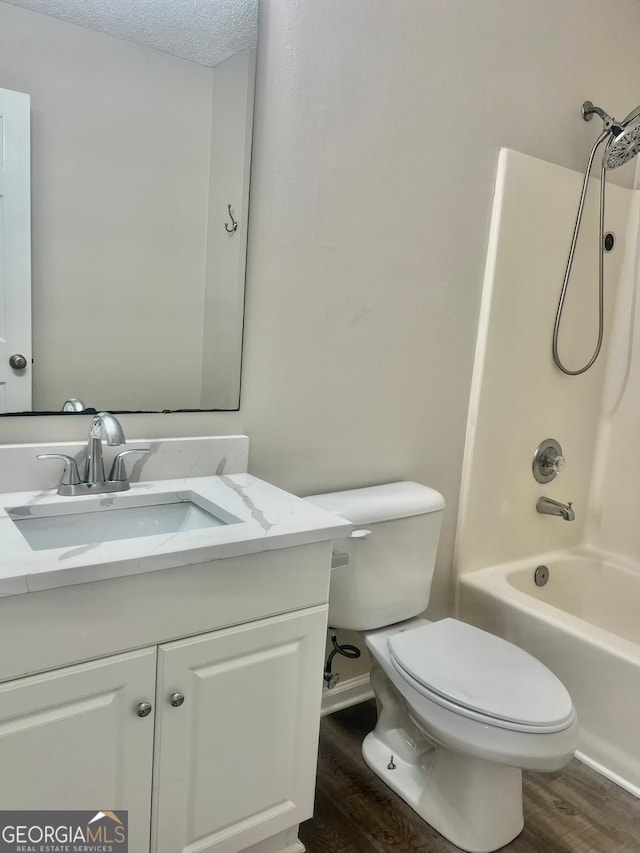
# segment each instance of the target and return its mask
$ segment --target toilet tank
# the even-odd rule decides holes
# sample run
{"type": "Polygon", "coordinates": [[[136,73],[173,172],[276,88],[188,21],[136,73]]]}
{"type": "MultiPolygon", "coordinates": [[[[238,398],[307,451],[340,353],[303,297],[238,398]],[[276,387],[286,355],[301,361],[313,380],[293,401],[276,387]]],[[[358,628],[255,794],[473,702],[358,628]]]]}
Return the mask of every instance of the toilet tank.
{"type": "Polygon", "coordinates": [[[443,496],[435,490],[413,482],[401,482],[311,496],[307,500],[352,522],[355,528],[350,537],[334,541],[329,599],[329,627],[356,630],[370,630],[408,619],[423,612],[429,602],[442,517],[446,505],[443,496]]]}

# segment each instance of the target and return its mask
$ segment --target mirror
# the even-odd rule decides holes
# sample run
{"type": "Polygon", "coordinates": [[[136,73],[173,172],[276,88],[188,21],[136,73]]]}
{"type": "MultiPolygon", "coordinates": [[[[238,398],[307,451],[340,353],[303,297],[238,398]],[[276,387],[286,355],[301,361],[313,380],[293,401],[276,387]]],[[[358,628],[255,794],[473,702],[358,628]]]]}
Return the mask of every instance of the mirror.
{"type": "MultiPolygon", "coordinates": [[[[89,409],[114,411],[231,410],[239,407],[240,375],[258,0],[195,0],[187,6],[180,0],[114,0],[106,5],[100,0],[0,0],[0,130],[2,126],[2,94],[26,93],[30,99],[30,158],[31,316],[32,350],[27,339],[12,338],[8,291],[12,269],[29,262],[28,252],[16,265],[10,256],[20,241],[11,240],[11,181],[2,181],[2,145],[0,157],[0,245],[5,244],[4,304],[0,298],[0,345],[0,386],[18,385],[23,396],[0,395],[0,412],[56,412],[89,409]],[[25,399],[25,388],[31,394],[31,405],[13,402],[25,399]],[[3,185],[9,199],[3,207],[3,185]],[[26,366],[15,357],[24,354],[26,366]]],[[[11,121],[5,117],[5,161],[11,166],[11,121]]]]}

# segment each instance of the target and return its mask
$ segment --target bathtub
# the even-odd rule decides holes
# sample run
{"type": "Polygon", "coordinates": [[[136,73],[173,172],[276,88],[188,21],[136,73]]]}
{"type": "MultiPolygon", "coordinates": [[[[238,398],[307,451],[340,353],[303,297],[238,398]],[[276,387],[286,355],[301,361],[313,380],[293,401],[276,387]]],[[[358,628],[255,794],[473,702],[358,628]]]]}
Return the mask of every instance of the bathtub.
{"type": "Polygon", "coordinates": [[[459,581],[457,607],[459,618],[512,641],[544,662],[563,682],[572,696],[578,715],[581,731],[578,758],[634,794],[640,797],[640,569],[593,550],[554,553],[480,570],[464,576],[459,581]],[[549,580],[545,586],[536,586],[533,573],[540,564],[549,568],[549,580]]]}

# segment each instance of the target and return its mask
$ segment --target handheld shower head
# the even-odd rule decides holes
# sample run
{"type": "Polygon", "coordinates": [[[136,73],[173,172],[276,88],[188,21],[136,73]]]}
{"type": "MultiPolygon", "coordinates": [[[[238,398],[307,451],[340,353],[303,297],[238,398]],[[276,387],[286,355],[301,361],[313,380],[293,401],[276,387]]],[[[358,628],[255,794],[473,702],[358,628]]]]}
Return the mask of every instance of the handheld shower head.
{"type": "Polygon", "coordinates": [[[604,299],[605,203],[606,171],[623,165],[628,162],[640,152],[640,105],[631,111],[622,122],[618,121],[590,101],[585,101],[582,106],[582,116],[585,121],[589,121],[597,114],[603,122],[603,129],[592,147],[586,167],[571,244],[557,309],[552,338],[552,353],[555,364],[566,375],[581,375],[590,369],[597,359],[601,350],[604,333],[604,299]],[[596,345],[591,357],[581,368],[571,369],[564,364],[559,354],[558,343],[561,320],[582,218],[590,175],[596,151],[604,142],[605,144],[601,170],[599,232],[598,296],[598,335],[596,345]]]}
{"type": "Polygon", "coordinates": [[[582,115],[585,121],[590,121],[595,113],[603,120],[604,131],[610,134],[602,160],[603,168],[608,169],[617,168],[625,164],[640,152],[640,105],[631,111],[622,122],[618,121],[610,116],[601,108],[596,106],[590,101],[585,101],[582,106],[582,115]]]}
{"type": "Polygon", "coordinates": [[[606,147],[603,157],[603,164],[606,169],[613,169],[623,165],[640,153],[640,106],[631,114],[632,118],[629,120],[625,119],[622,123],[622,130],[616,135],[612,136],[606,147]]]}

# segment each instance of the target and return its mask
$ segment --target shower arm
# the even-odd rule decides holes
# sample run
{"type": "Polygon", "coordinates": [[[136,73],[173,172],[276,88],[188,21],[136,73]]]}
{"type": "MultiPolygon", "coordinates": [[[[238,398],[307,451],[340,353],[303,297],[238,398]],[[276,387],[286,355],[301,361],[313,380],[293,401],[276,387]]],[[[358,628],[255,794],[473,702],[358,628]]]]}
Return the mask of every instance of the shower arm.
{"type": "MultiPolygon", "coordinates": [[[[603,303],[602,268],[603,264],[602,247],[600,252],[599,287],[600,314],[598,339],[594,353],[588,363],[582,368],[578,370],[569,370],[562,364],[558,351],[558,338],[561,318],[580,228],[588,186],[588,182],[596,152],[600,145],[611,136],[609,130],[603,130],[593,146],[588,161],[582,188],[576,220],[554,325],[552,345],[552,351],[555,364],[567,375],[578,375],[584,373],[593,365],[599,354],[603,337],[603,303]]],[[[600,232],[604,229],[604,203],[605,169],[603,165],[601,172],[600,232]]],[[[596,107],[590,109],[602,117],[603,111],[596,107]]]]}
{"type": "Polygon", "coordinates": [[[591,121],[594,114],[599,116],[603,122],[604,126],[604,130],[616,134],[622,131],[624,125],[629,118],[628,116],[622,124],[610,116],[601,108],[595,105],[590,101],[585,101],[582,106],[582,116],[585,121],[591,121]]]}

